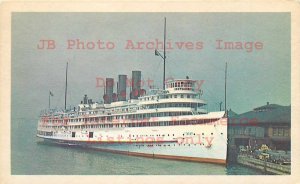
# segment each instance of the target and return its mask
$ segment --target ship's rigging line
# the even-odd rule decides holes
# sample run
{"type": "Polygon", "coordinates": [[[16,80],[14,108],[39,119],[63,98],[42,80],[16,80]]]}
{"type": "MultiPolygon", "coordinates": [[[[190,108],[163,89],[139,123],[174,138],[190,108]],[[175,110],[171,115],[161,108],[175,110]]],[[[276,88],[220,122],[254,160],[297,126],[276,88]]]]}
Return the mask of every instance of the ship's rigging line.
{"type": "MultiPolygon", "coordinates": [[[[65,94],[65,90],[63,90],[65,86],[65,80],[63,84],[62,82],[59,88],[60,89],[62,90],[58,90],[55,92],[55,90],[52,91],[54,91],[54,95],[59,98],[54,98],[55,100],[55,106],[51,108],[53,109],[55,109],[62,110],[63,108],[63,107],[61,103],[62,102],[62,98],[65,94]],[[56,95],[57,92],[57,94],[61,94],[60,95],[56,95]],[[62,93],[59,93],[60,92],[62,93]]],[[[70,91],[68,87],[67,95],[66,93],[67,97],[69,97],[69,102],[73,101],[72,100],[71,89],[70,91]]],[[[68,72],[68,77],[70,81],[70,75],[68,72]]],[[[62,76],[63,76],[66,74],[64,73],[62,76]]]]}
{"type": "MultiPolygon", "coordinates": [[[[56,90],[58,91],[53,90],[55,102],[55,106],[51,109],[55,108],[53,109],[56,109],[61,106],[62,98],[62,97],[64,94],[64,90],[56,90]],[[56,93],[58,94],[60,95],[56,95],[56,93]],[[55,96],[57,97],[59,98],[55,98],[55,96]]],[[[64,87],[65,86],[61,83],[59,84],[61,84],[59,88],[59,89],[63,89],[64,87]]]]}
{"type": "MultiPolygon", "coordinates": [[[[215,97],[217,96],[212,94],[216,94],[217,93],[213,93],[209,88],[207,88],[204,90],[203,89],[203,88],[201,89],[205,92],[203,94],[207,96],[208,97],[204,99],[211,102],[214,102],[219,103],[220,101],[220,99],[215,97]]],[[[220,109],[214,107],[214,106],[211,105],[214,103],[210,103],[210,108],[213,108],[209,110],[213,111],[211,110],[215,111],[220,109]]],[[[208,104],[207,105],[208,107],[208,104]]]]}
{"type": "MultiPolygon", "coordinates": [[[[67,99],[67,101],[69,105],[69,106],[71,109],[72,111],[72,106],[74,106],[74,104],[72,105],[73,100],[72,97],[72,91],[71,89],[73,88],[70,88],[70,82],[71,84],[73,83],[69,81],[72,81],[73,77],[72,79],[72,72],[68,72],[68,82],[69,80],[68,84],[67,99]]],[[[70,61],[68,58],[68,62],[70,63],[70,61]]],[[[70,69],[70,64],[69,66],[69,71],[70,69]]],[[[74,58],[73,56],[73,60],[74,62],[74,58]]],[[[68,108],[68,105],[67,106],[68,108]]]]}
{"type": "MultiPolygon", "coordinates": [[[[152,72],[155,76],[156,79],[159,74],[160,75],[162,74],[160,72],[154,72],[155,71],[152,72]]],[[[159,61],[157,68],[158,71],[159,71],[160,67],[161,69],[161,63],[163,62],[159,61]]],[[[155,83],[153,84],[154,86],[151,86],[155,88],[155,83]]],[[[161,76],[158,77],[159,79],[160,77],[161,76]]]]}
{"type": "MultiPolygon", "coordinates": [[[[208,98],[211,100],[205,99],[209,101],[218,103],[222,101],[222,103],[224,99],[221,96],[218,100],[216,97],[216,93],[214,93],[208,88],[206,88],[204,92],[205,95],[208,95],[208,98]],[[213,94],[215,95],[212,95],[213,94]],[[215,100],[212,100],[213,99],[215,100]]],[[[215,70],[213,71],[217,71],[214,73],[218,73],[222,74],[224,72],[224,68],[222,68],[217,65],[213,64],[213,61],[211,65],[215,70]]],[[[219,106],[216,107],[216,108],[210,105],[211,110],[215,110],[218,109],[216,110],[220,109],[218,108],[219,106]]],[[[227,104],[227,110],[228,108],[228,102],[227,104]]],[[[226,74],[227,76],[228,79],[228,73],[226,74]]],[[[208,103],[207,105],[207,110],[208,108],[208,103]]],[[[224,105],[224,109],[226,108],[224,105]]]]}

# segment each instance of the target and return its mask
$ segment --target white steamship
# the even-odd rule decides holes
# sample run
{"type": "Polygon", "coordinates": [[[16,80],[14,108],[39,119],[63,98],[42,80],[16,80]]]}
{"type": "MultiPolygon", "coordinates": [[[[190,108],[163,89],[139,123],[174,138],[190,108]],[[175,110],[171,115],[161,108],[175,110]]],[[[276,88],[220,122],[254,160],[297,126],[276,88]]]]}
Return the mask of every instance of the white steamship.
{"type": "MultiPolygon", "coordinates": [[[[70,146],[74,145],[98,150],[137,156],[183,160],[189,161],[225,164],[227,153],[227,119],[225,111],[209,112],[206,109],[206,103],[202,98],[201,91],[195,88],[196,81],[188,78],[169,80],[164,83],[163,89],[151,89],[148,94],[140,85],[141,77],[141,71],[132,71],[132,89],[129,95],[129,99],[126,98],[126,87],[127,75],[119,75],[117,90],[117,94],[113,93],[113,78],[106,78],[104,101],[100,103],[94,102],[85,95],[83,100],[76,108],[67,110],[66,103],[67,85],[66,85],[65,102],[65,110],[61,111],[49,110],[40,114],[40,118],[38,123],[37,136],[45,141],[70,146]]],[[[165,52],[161,55],[157,50],[155,54],[161,56],[165,62],[165,52]]],[[[66,75],[66,84],[67,84],[67,73],[66,75]]]]}

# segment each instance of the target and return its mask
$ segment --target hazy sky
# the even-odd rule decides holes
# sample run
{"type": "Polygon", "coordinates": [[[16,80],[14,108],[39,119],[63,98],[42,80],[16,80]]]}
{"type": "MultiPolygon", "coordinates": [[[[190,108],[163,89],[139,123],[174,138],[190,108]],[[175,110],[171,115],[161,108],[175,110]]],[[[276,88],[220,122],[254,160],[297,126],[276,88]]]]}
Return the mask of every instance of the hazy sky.
{"type": "Polygon", "coordinates": [[[188,75],[191,79],[204,80],[202,88],[204,92],[203,98],[207,101],[209,110],[218,110],[217,102],[224,101],[224,74],[225,62],[228,62],[228,107],[240,114],[267,103],[268,102],[283,105],[290,105],[291,92],[290,19],[290,13],[13,13],[12,20],[12,103],[14,117],[37,118],[39,111],[48,107],[48,100],[49,90],[53,91],[52,107],[64,107],[64,90],[66,61],[69,61],[68,100],[68,106],[79,104],[85,93],[96,102],[102,100],[103,88],[96,88],[96,78],[114,77],[117,81],[117,74],[126,74],[131,77],[131,70],[142,70],[142,80],[152,79],[157,87],[162,87],[163,64],[162,59],[154,55],[154,49],[142,49],[138,50],[126,49],[127,40],[149,42],[159,39],[163,41],[163,31],[164,17],[167,17],[167,40],[173,44],[174,49],[167,52],[166,77],[183,78],[188,75]],[[216,50],[216,43],[218,39],[226,41],[249,42],[263,42],[263,49],[248,52],[244,50],[216,50]],[[75,40],[77,39],[86,43],[90,41],[94,42],[101,41],[114,43],[114,49],[67,49],[68,40],[75,40]],[[44,39],[55,40],[56,49],[49,50],[37,49],[38,42],[44,39]],[[181,42],[202,42],[202,49],[192,49],[178,48],[177,42],[180,47],[181,42]]]}

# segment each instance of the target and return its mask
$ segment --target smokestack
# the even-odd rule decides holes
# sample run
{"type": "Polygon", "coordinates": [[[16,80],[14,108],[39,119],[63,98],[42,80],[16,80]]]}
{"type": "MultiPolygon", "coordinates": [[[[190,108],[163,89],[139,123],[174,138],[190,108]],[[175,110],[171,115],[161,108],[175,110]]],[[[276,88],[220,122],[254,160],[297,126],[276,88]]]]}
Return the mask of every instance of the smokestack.
{"type": "Polygon", "coordinates": [[[106,99],[104,99],[108,105],[109,104],[113,101],[112,100],[113,92],[114,80],[113,78],[106,78],[105,94],[107,96],[106,99]]]}
{"type": "Polygon", "coordinates": [[[126,101],[126,87],[127,75],[119,75],[118,78],[118,87],[117,89],[118,101],[126,101]]]}
{"type": "Polygon", "coordinates": [[[141,71],[132,71],[132,90],[130,95],[131,97],[131,99],[139,99],[137,98],[141,95],[139,94],[141,87],[141,71]]]}

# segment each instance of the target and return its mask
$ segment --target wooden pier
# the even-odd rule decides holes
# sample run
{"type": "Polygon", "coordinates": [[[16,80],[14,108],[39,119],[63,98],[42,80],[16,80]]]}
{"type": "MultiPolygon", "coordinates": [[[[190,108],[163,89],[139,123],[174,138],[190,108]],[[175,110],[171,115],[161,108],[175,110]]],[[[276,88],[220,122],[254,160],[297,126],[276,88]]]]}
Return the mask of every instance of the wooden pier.
{"type": "Polygon", "coordinates": [[[292,174],[291,173],[291,165],[282,165],[273,163],[258,159],[256,159],[246,155],[238,155],[237,160],[238,163],[245,166],[260,170],[267,174],[286,175],[292,174]]]}

